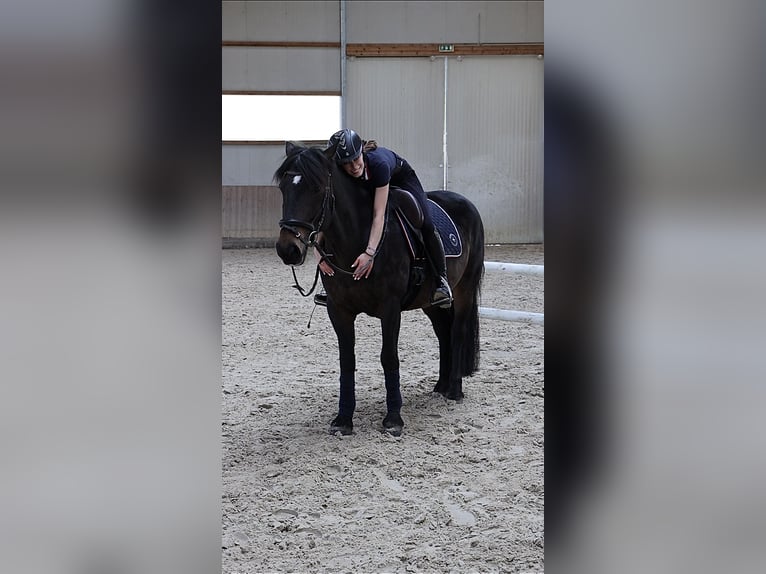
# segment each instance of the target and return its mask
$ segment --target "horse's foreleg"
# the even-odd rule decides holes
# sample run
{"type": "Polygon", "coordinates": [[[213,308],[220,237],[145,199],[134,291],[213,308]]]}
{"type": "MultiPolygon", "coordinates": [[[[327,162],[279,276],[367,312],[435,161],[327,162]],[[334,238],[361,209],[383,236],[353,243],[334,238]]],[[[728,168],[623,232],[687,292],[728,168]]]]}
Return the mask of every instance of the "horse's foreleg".
{"type": "Polygon", "coordinates": [[[328,314],[337,336],[339,349],[340,375],[339,380],[340,384],[338,414],[331,423],[331,432],[337,431],[345,435],[351,434],[353,427],[353,416],[355,408],[355,337],[354,324],[355,316],[341,313],[334,309],[330,299],[328,306],[328,314]]]}
{"type": "Polygon", "coordinates": [[[380,358],[385,378],[387,414],[383,422],[384,430],[396,436],[400,435],[404,424],[400,414],[402,403],[399,368],[398,343],[401,320],[401,312],[397,305],[381,319],[382,331],[382,348],[380,358]]]}

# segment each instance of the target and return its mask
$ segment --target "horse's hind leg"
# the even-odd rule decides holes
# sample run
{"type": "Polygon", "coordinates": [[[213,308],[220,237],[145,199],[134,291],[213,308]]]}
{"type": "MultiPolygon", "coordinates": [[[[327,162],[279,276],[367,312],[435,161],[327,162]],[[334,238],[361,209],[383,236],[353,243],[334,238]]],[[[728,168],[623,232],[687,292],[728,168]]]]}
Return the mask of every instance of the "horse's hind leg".
{"type": "Polygon", "coordinates": [[[450,374],[452,366],[451,332],[452,326],[452,310],[434,307],[430,307],[423,310],[431,322],[439,344],[439,374],[438,381],[432,391],[444,395],[447,391],[449,386],[450,374]]]}
{"type": "Polygon", "coordinates": [[[450,331],[450,346],[451,352],[448,384],[444,396],[449,399],[458,400],[462,399],[464,395],[462,389],[463,376],[471,376],[478,367],[479,337],[478,306],[477,290],[458,286],[454,291],[452,323],[450,331]]]}
{"type": "Polygon", "coordinates": [[[383,426],[386,431],[395,436],[400,436],[404,423],[400,415],[402,400],[400,389],[400,381],[398,347],[401,319],[401,312],[398,305],[392,305],[390,311],[381,319],[382,335],[382,346],[380,358],[384,373],[386,390],[386,401],[387,413],[383,421],[383,426]]]}

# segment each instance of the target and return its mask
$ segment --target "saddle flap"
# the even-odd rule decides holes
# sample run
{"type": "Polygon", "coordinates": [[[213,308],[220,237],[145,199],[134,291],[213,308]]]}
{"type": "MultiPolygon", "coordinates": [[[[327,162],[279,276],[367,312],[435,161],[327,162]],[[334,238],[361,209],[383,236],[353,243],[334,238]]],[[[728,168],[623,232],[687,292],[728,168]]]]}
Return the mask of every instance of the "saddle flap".
{"type": "Polygon", "coordinates": [[[423,214],[419,204],[413,195],[407,190],[396,187],[389,187],[389,198],[392,202],[393,206],[398,209],[411,224],[416,228],[421,228],[423,223],[423,214]]]}

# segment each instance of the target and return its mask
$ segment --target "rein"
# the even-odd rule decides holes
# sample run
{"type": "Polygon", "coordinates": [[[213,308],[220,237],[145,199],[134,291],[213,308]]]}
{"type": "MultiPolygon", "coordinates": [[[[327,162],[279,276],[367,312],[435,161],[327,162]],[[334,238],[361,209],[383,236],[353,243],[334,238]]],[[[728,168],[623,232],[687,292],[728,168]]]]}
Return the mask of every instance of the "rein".
{"type": "Polygon", "coordinates": [[[307,297],[311,295],[314,291],[318,283],[319,273],[319,266],[317,266],[315,275],[313,283],[311,288],[307,292],[299,283],[295,270],[295,266],[291,266],[292,273],[294,278],[294,285],[291,286],[298,290],[303,297],[307,297]]]}

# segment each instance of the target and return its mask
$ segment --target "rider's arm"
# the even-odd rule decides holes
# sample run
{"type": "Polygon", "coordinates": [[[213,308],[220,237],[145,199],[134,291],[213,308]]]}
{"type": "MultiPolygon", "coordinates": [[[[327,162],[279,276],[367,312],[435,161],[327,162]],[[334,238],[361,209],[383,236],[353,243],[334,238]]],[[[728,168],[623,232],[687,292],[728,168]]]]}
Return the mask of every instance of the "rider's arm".
{"type": "Polygon", "coordinates": [[[353,265],[355,279],[366,278],[370,275],[374,262],[374,256],[377,252],[383,231],[386,207],[389,191],[389,183],[375,189],[373,208],[373,217],[372,224],[367,246],[364,252],[358,256],[353,265]]]}
{"type": "Polygon", "coordinates": [[[376,188],[375,192],[373,208],[373,220],[368,245],[371,250],[377,252],[378,246],[382,236],[385,216],[385,212],[389,191],[389,184],[376,188]]]}

